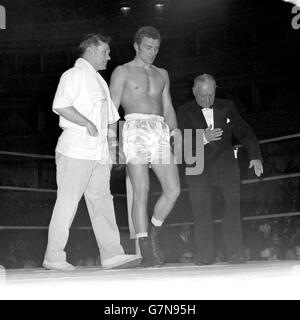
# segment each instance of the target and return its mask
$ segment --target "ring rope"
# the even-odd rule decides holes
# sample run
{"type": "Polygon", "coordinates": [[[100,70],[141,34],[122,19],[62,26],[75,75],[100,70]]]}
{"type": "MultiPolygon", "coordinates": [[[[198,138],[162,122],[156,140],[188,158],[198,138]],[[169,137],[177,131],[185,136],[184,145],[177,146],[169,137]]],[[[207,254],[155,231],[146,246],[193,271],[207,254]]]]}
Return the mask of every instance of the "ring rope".
{"type": "MultiPolygon", "coordinates": [[[[300,172],[298,173],[288,174],[265,178],[257,179],[241,180],[241,184],[245,185],[258,183],[274,181],[280,180],[287,179],[297,178],[300,177],[300,172]]],[[[5,186],[0,186],[0,190],[16,191],[27,192],[34,192],[51,193],[55,193],[58,191],[55,189],[51,189],[35,188],[25,187],[5,186]]],[[[119,197],[126,198],[126,194],[114,194],[115,197],[119,197]]],[[[161,192],[154,192],[150,195],[154,196],[161,195],[161,192]]],[[[184,188],[183,187],[182,192],[188,192],[189,190],[188,188],[184,188]]]]}
{"type": "MultiPolygon", "coordinates": [[[[242,180],[240,184],[251,184],[272,181],[295,178],[300,177],[300,173],[293,173],[289,174],[265,178],[259,179],[254,179],[242,180]]],[[[283,218],[295,216],[300,216],[300,212],[293,212],[289,213],[273,214],[255,216],[245,217],[241,219],[244,221],[264,220],[266,219],[283,218]]],[[[31,192],[57,193],[57,189],[26,188],[28,187],[1,186],[0,186],[0,190],[31,192]]],[[[38,154],[21,153],[15,152],[4,151],[0,151],[0,155],[15,156],[21,157],[47,159],[51,160],[55,159],[55,156],[38,154]]],[[[48,230],[48,227],[34,226],[0,226],[0,231],[7,230],[48,230]]],[[[296,134],[290,135],[269,139],[259,141],[260,144],[264,144],[283,141],[298,138],[300,138],[300,133],[296,134]]],[[[194,225],[194,222],[188,223],[180,223],[170,224],[166,227],[177,227],[189,225],[194,225]]],[[[79,230],[92,230],[92,227],[76,227],[72,229],[79,230]]],[[[115,197],[122,197],[126,198],[126,194],[114,194],[115,197]]],[[[128,230],[128,227],[120,227],[119,230],[128,230]]],[[[160,195],[162,192],[155,192],[151,195],[160,195]]],[[[221,223],[223,220],[215,220],[214,223],[221,223]]],[[[186,188],[181,191],[186,192],[190,190],[186,188]]],[[[240,148],[243,146],[239,145],[235,148],[240,148]]]]}
{"type": "MultiPolygon", "coordinates": [[[[264,220],[269,219],[284,218],[291,217],[300,216],[300,212],[291,212],[289,213],[273,214],[265,215],[251,216],[242,218],[243,221],[249,221],[264,220]]],[[[0,226],[0,231],[38,231],[48,230],[49,227],[41,226],[0,226]]],[[[176,223],[165,225],[166,227],[170,228],[186,226],[193,226],[194,224],[193,222],[189,222],[187,223],[176,223]]],[[[93,231],[92,227],[74,227],[70,229],[72,230],[85,231],[93,231]]],[[[213,223],[222,223],[222,219],[217,219],[213,221],[215,222],[213,223]]],[[[127,227],[119,227],[120,230],[129,230],[129,228],[127,227]]]]}
{"type": "Polygon", "coordinates": [[[15,152],[4,151],[0,151],[0,155],[15,156],[23,157],[36,158],[47,159],[51,159],[51,160],[55,159],[55,156],[48,155],[36,154],[21,153],[15,152]]]}
{"type": "MultiPolygon", "coordinates": [[[[22,153],[6,151],[0,151],[0,155],[16,156],[33,158],[50,159],[55,159],[55,156],[51,155],[36,154],[22,153]]],[[[298,138],[300,138],[300,133],[298,133],[296,134],[283,136],[259,141],[260,144],[264,144],[276,142],[298,138]]],[[[242,147],[241,145],[237,145],[236,148],[240,148],[242,147]]]]}

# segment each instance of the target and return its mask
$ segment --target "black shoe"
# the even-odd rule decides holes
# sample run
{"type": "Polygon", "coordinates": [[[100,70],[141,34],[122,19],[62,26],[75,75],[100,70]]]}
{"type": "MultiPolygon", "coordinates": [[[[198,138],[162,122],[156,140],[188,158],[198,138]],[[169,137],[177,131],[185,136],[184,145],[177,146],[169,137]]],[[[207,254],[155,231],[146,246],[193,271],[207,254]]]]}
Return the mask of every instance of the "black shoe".
{"type": "Polygon", "coordinates": [[[157,261],[153,255],[152,250],[150,244],[149,238],[144,237],[139,239],[139,245],[141,252],[142,257],[142,261],[140,266],[144,268],[156,267],[160,267],[161,265],[159,261],[157,261]]]}
{"type": "Polygon", "coordinates": [[[247,260],[241,255],[235,254],[229,257],[231,258],[228,259],[228,263],[231,264],[246,264],[247,262],[247,260]]]}
{"type": "Polygon", "coordinates": [[[196,265],[199,266],[206,266],[211,265],[215,262],[214,261],[213,259],[197,259],[195,262],[196,265]]]}
{"type": "Polygon", "coordinates": [[[149,238],[150,246],[152,250],[152,253],[155,259],[161,267],[163,265],[165,261],[165,257],[163,253],[159,247],[159,235],[161,234],[162,228],[163,227],[156,227],[151,224],[149,232],[149,238]]]}

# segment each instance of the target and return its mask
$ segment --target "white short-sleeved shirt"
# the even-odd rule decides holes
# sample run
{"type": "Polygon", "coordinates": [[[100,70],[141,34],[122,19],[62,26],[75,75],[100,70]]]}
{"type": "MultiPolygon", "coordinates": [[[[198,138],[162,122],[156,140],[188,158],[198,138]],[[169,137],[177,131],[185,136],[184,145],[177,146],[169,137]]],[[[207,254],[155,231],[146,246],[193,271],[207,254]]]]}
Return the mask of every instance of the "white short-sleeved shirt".
{"type": "Polygon", "coordinates": [[[56,114],[56,109],[64,108],[72,106],[80,113],[95,124],[99,132],[99,137],[93,137],[89,135],[86,128],[69,121],[60,115],[59,124],[63,131],[58,141],[56,151],[72,158],[91,160],[108,161],[108,150],[107,135],[108,125],[117,122],[120,118],[118,113],[111,99],[108,86],[106,82],[96,70],[92,66],[89,62],[80,57],[76,62],[74,67],[65,72],[61,77],[53,103],[53,110],[56,114]]]}

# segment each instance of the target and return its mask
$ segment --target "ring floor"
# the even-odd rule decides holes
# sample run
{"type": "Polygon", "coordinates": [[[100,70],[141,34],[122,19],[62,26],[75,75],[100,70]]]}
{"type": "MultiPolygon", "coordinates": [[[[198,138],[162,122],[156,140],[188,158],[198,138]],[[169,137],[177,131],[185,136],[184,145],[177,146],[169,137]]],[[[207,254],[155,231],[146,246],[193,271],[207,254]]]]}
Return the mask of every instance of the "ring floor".
{"type": "Polygon", "coordinates": [[[276,262],[252,262],[242,265],[217,264],[212,266],[178,265],[180,264],[168,265],[161,268],[153,268],[145,269],[141,268],[117,270],[104,270],[100,268],[82,268],[70,273],[50,271],[42,269],[16,270],[7,270],[0,275],[0,299],[6,300],[13,299],[33,299],[102,300],[210,300],[214,299],[243,300],[250,299],[267,300],[272,299],[279,300],[300,299],[300,261],[280,261],[276,262]]]}

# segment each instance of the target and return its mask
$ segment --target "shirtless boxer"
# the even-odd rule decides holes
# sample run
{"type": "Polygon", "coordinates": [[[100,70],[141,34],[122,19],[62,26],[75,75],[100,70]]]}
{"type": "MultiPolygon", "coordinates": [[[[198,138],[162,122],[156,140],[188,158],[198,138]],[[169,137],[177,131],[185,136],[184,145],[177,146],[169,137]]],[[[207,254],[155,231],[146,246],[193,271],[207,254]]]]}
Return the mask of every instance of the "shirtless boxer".
{"type": "Polygon", "coordinates": [[[161,42],[159,31],[152,27],[142,27],[136,33],[134,43],[136,55],[132,61],[116,68],[112,74],[110,87],[112,100],[118,109],[121,104],[124,109],[126,121],[123,132],[123,150],[126,157],[127,167],[133,190],[133,197],[132,218],[143,258],[142,265],[146,267],[161,266],[165,260],[163,252],[160,250],[158,238],[165,220],[171,211],[180,193],[180,184],[178,171],[170,144],[170,137],[175,136],[179,142],[181,133],[177,126],[177,121],[170,94],[170,83],[168,74],[166,70],[155,67],[153,63],[158,53],[161,42]],[[162,185],[162,194],[155,206],[150,226],[148,224],[148,217],[147,210],[149,186],[149,164],[162,185]]]}

